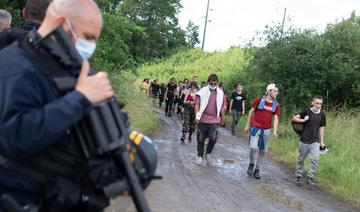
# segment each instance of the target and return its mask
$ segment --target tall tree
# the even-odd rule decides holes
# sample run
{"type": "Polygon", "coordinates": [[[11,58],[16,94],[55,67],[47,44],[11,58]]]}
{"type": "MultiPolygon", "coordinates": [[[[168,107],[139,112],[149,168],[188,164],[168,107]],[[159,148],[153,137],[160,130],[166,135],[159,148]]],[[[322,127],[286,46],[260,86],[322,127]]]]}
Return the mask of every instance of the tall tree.
{"type": "Polygon", "coordinates": [[[162,57],[167,55],[174,50],[186,44],[184,31],[178,26],[178,20],[177,15],[181,7],[180,0],[124,0],[120,6],[120,10],[121,14],[127,17],[138,25],[144,27],[148,38],[142,42],[142,47],[143,47],[141,52],[137,52],[138,56],[145,58],[162,57]]]}
{"type": "Polygon", "coordinates": [[[105,12],[114,13],[118,10],[119,6],[123,1],[124,0],[96,0],[96,2],[101,9],[101,10],[105,12]]]}
{"type": "Polygon", "coordinates": [[[192,21],[189,21],[186,28],[186,39],[188,44],[192,47],[196,46],[195,45],[200,43],[199,36],[199,26],[195,25],[192,21]]]}

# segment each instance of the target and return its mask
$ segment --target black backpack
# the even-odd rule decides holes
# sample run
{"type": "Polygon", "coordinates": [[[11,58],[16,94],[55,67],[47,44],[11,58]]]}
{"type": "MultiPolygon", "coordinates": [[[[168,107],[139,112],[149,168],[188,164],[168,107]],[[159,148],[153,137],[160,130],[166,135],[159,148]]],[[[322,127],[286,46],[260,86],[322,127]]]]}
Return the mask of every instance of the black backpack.
{"type": "Polygon", "coordinates": [[[304,123],[302,123],[291,121],[292,127],[296,134],[297,132],[298,136],[302,136],[301,135],[304,129],[304,123]]]}
{"type": "MultiPolygon", "coordinates": [[[[295,122],[291,120],[291,124],[293,129],[295,132],[296,134],[297,132],[298,136],[301,136],[304,130],[304,123],[295,122]]],[[[301,113],[298,113],[294,114],[294,116],[298,114],[299,114],[301,113]]],[[[305,109],[306,112],[308,112],[307,110],[309,109],[305,109]]]]}

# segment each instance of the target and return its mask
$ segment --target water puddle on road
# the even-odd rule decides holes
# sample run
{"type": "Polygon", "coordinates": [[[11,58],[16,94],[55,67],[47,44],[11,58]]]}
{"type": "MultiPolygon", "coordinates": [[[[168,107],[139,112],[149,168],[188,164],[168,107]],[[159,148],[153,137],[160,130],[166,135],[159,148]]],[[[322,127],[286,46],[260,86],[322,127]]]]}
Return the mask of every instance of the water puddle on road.
{"type": "Polygon", "coordinates": [[[217,161],[219,165],[231,165],[235,163],[235,160],[233,159],[218,159],[217,161]]]}
{"type": "Polygon", "coordinates": [[[267,185],[264,185],[259,188],[259,193],[265,197],[282,204],[284,204],[291,208],[302,211],[304,210],[304,204],[293,197],[288,196],[282,191],[267,185]]]}

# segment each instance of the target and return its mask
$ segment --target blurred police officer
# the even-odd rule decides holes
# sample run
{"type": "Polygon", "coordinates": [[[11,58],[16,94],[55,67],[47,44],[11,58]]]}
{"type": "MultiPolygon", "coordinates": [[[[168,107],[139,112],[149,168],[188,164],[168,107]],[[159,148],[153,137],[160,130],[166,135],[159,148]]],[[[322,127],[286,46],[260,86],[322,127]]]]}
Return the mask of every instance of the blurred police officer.
{"type": "Polygon", "coordinates": [[[1,32],[6,29],[9,28],[10,28],[11,24],[12,18],[11,14],[7,11],[2,9],[0,9],[0,32],[1,32]]]}
{"type": "Polygon", "coordinates": [[[0,35],[0,49],[1,49],[12,43],[17,40],[22,39],[25,37],[28,32],[34,29],[36,29],[37,30],[44,19],[46,11],[48,6],[52,0],[27,0],[24,8],[22,11],[22,15],[25,20],[24,21],[20,26],[12,28],[10,28],[10,24],[8,28],[8,29],[3,31],[0,35]]]}

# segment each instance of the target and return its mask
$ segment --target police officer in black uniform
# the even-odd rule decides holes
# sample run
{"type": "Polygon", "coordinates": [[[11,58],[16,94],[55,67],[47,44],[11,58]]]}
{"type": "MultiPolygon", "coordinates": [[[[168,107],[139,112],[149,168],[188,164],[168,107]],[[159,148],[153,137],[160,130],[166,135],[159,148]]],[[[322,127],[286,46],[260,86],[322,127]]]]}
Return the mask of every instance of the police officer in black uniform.
{"type": "MultiPolygon", "coordinates": [[[[97,39],[99,38],[102,27],[102,17],[99,9],[93,0],[53,0],[48,7],[44,21],[38,30],[31,31],[31,41],[35,42],[46,36],[58,27],[62,28],[84,61],[74,90],[65,94],[61,97],[57,97],[53,91],[53,85],[34,63],[27,52],[17,44],[8,46],[0,51],[0,154],[21,165],[41,163],[45,161],[36,161],[37,155],[42,154],[48,155],[49,161],[54,160],[54,165],[59,164],[54,156],[56,151],[50,153],[49,149],[55,146],[61,148],[70,144],[69,128],[84,117],[87,111],[95,104],[114,96],[107,74],[103,72],[99,72],[94,75],[88,76],[89,70],[89,59],[95,50],[97,39]]],[[[43,192],[44,185],[40,185],[23,176],[14,173],[5,166],[0,168],[0,196],[5,193],[22,205],[33,203],[38,204],[43,192]]],[[[80,70],[64,70],[70,77],[80,70]]]]}

